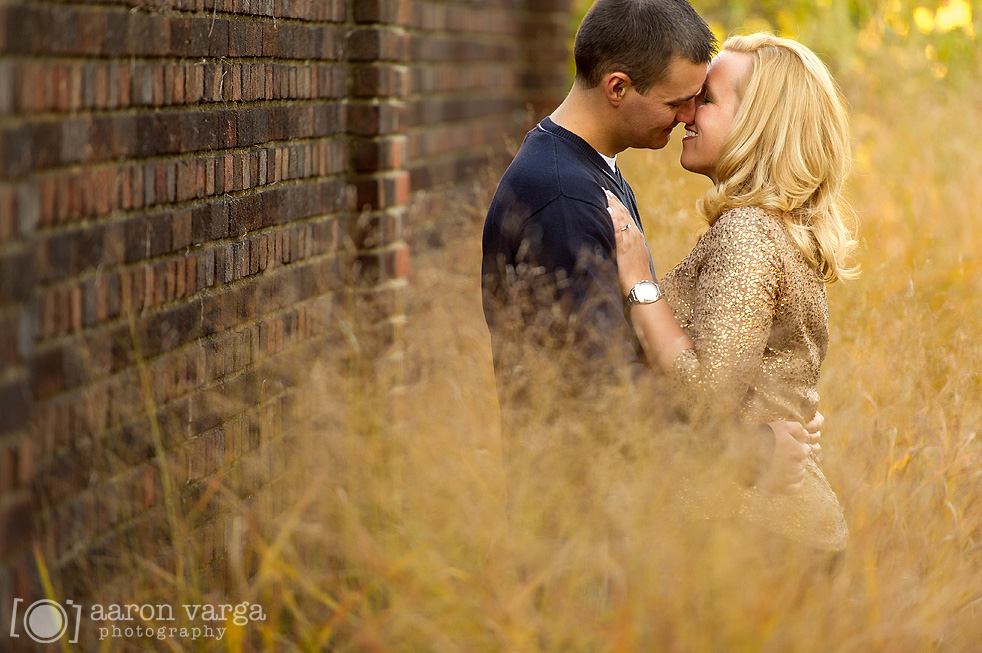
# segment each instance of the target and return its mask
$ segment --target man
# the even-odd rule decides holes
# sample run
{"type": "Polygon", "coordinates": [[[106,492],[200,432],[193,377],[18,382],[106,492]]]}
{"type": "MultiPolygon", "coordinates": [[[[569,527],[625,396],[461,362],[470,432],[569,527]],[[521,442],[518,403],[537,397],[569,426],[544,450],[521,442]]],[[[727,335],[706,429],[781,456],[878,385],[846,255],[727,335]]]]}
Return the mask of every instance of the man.
{"type": "MultiPolygon", "coordinates": [[[[687,0],[597,0],[582,21],[573,47],[577,73],[571,90],[560,106],[527,135],[517,155],[502,178],[487,215],[483,237],[482,283],[485,315],[490,330],[505,439],[506,468],[514,455],[513,440],[529,441],[529,434],[515,436],[529,426],[529,415],[549,408],[534,402],[540,385],[554,381],[571,397],[561,417],[570,424],[608,408],[595,405],[603,388],[641,377],[640,351],[621,298],[615,260],[615,235],[607,214],[606,188],[630,209],[636,229],[642,227],[633,191],[616,167],[616,155],[629,147],[659,149],[666,145],[676,124],[693,122],[695,103],[717,44],[714,36],[687,0]]],[[[797,423],[757,430],[746,442],[748,475],[773,488],[795,488],[803,477],[803,459],[818,440],[797,423]]],[[[657,301],[652,285],[638,288],[637,301],[657,301]]]]}

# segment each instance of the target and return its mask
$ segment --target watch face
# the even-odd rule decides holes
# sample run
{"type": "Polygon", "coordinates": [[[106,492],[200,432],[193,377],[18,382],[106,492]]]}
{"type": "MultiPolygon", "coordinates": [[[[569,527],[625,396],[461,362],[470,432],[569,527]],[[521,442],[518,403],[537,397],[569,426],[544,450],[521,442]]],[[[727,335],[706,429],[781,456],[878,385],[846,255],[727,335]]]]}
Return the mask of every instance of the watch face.
{"type": "Polygon", "coordinates": [[[662,296],[657,286],[652,283],[639,283],[634,288],[632,292],[635,301],[642,304],[655,302],[662,296]]]}

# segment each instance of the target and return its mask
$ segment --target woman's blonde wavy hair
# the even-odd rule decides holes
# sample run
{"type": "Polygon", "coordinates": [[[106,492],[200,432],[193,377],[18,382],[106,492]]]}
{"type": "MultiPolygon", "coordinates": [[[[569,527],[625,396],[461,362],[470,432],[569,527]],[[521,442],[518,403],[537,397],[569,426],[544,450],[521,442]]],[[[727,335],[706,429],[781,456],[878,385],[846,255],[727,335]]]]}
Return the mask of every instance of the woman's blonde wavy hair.
{"type": "Polygon", "coordinates": [[[741,101],[730,132],[722,143],[717,169],[718,184],[699,201],[698,210],[711,225],[727,210],[742,206],[756,206],[781,214],[799,250],[827,283],[858,276],[858,268],[845,262],[855,245],[855,215],[841,192],[850,167],[850,135],[844,99],[827,68],[813,52],[797,42],[767,34],[730,37],[721,49],[753,55],[753,68],[742,91],[737,90],[741,101]]]}

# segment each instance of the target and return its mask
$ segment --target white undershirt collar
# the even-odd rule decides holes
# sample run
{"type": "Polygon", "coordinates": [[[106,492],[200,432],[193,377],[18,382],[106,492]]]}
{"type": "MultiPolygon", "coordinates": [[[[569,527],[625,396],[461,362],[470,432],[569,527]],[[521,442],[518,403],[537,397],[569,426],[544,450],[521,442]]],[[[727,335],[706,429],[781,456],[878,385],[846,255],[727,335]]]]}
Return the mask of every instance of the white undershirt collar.
{"type": "Polygon", "coordinates": [[[608,164],[612,171],[612,172],[616,173],[616,155],[613,157],[608,157],[599,152],[598,153],[608,164]]]}

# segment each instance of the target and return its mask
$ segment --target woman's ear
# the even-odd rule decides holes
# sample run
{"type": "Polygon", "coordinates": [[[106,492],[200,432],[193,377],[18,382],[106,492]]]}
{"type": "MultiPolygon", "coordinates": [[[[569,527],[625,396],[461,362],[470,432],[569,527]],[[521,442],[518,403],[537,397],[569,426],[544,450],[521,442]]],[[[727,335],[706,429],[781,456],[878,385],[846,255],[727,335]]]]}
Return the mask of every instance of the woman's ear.
{"type": "Polygon", "coordinates": [[[605,76],[602,82],[607,100],[613,106],[618,106],[623,100],[633,85],[629,76],[622,72],[614,72],[605,76]]]}

